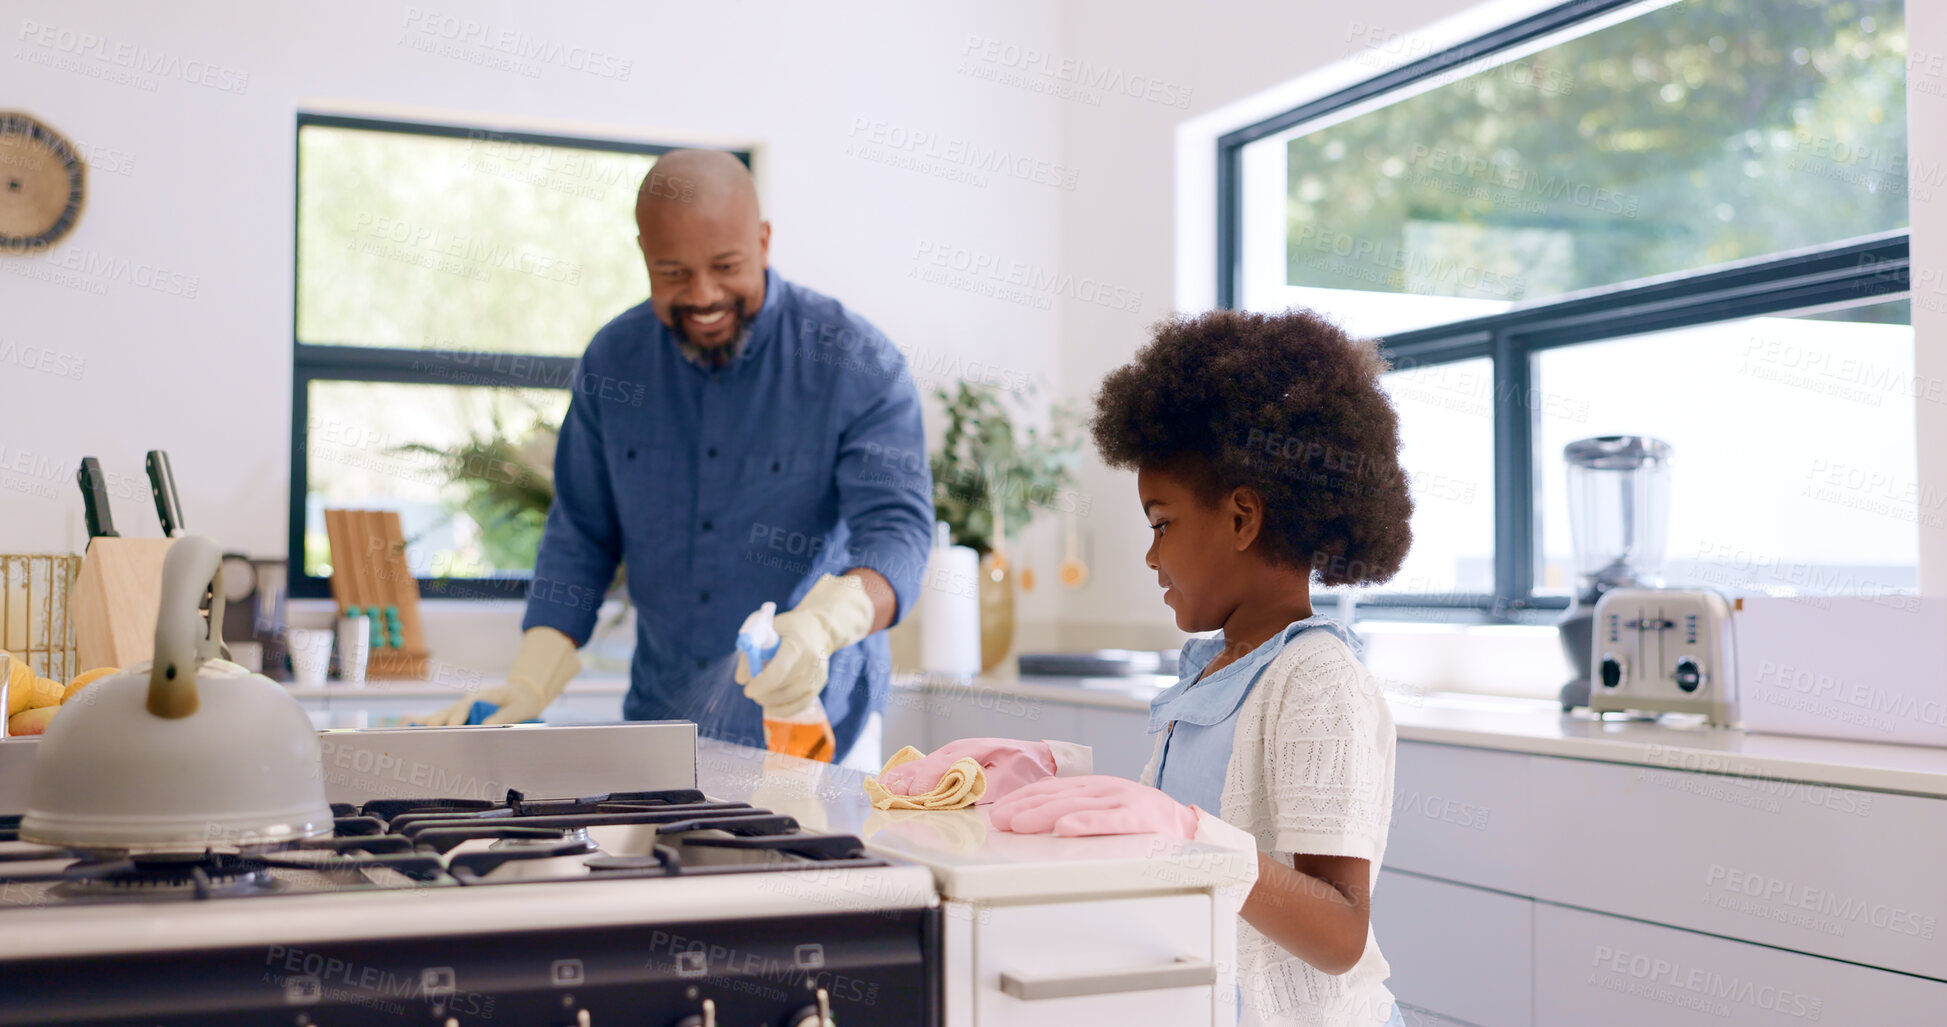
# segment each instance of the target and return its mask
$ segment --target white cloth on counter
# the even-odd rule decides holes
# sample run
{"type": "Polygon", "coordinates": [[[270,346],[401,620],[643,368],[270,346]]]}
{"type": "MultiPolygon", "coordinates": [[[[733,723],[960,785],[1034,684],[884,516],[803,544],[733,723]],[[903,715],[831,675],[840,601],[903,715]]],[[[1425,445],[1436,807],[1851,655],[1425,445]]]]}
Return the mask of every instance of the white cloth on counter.
{"type": "MultiPolygon", "coordinates": [[[[1267,668],[1240,710],[1221,800],[1223,825],[1251,838],[1252,846],[1291,866],[1295,853],[1368,859],[1375,890],[1390,825],[1396,734],[1379,679],[1364,667],[1341,639],[1329,632],[1310,631],[1298,635],[1267,668]]],[[[1396,1003],[1384,983],[1391,972],[1369,927],[1364,953],[1351,970],[1335,977],[1309,965],[1237,918],[1238,986],[1242,996],[1241,1023],[1250,1027],[1376,1027],[1390,1020],[1396,1003]]],[[[1153,786],[1163,739],[1160,734],[1140,780],[1153,786]]],[[[1211,826],[1207,836],[1217,845],[1240,840],[1211,826]]],[[[1200,817],[1198,840],[1205,840],[1206,826],[1200,817]]]]}

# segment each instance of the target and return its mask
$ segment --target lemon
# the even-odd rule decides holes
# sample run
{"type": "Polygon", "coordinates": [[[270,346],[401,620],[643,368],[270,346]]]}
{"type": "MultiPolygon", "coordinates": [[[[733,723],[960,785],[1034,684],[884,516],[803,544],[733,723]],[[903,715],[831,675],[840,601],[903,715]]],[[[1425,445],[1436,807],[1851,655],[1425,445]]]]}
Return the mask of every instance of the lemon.
{"type": "Polygon", "coordinates": [[[63,699],[65,688],[60,682],[51,679],[35,677],[31,681],[28,709],[32,709],[59,706],[63,699]]]}
{"type": "Polygon", "coordinates": [[[11,717],[29,708],[30,700],[34,694],[32,686],[35,676],[25,662],[0,650],[0,667],[4,667],[8,675],[8,708],[7,715],[11,717]]]}
{"type": "Polygon", "coordinates": [[[95,681],[119,672],[119,668],[109,667],[90,669],[78,675],[66,686],[62,699],[62,703],[71,700],[81,689],[95,681]]]}

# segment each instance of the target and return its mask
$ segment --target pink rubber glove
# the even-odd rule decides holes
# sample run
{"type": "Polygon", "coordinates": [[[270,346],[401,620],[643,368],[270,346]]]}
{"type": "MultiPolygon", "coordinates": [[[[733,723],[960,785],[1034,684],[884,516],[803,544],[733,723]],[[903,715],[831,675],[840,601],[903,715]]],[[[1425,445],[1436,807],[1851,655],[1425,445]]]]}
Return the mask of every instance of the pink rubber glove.
{"type": "Polygon", "coordinates": [[[989,819],[997,830],[1023,834],[1052,833],[1059,836],[1083,836],[1151,833],[1186,839],[1197,836],[1199,819],[1197,807],[1181,804],[1158,789],[1113,776],[1093,775],[1047,779],[1022,787],[993,805],[989,819]]]}
{"type": "Polygon", "coordinates": [[[916,795],[931,791],[950,767],[962,758],[972,758],[984,768],[987,789],[977,804],[988,804],[1028,784],[1054,776],[1062,769],[1049,742],[993,738],[971,738],[950,742],[924,757],[886,772],[880,776],[880,785],[893,794],[916,795]]]}

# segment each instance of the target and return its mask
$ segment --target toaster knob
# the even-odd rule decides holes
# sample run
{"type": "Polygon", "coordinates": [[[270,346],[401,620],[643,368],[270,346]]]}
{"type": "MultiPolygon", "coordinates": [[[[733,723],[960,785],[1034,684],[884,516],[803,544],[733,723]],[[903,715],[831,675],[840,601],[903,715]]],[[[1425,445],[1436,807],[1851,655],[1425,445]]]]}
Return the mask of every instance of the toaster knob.
{"type": "Polygon", "coordinates": [[[1613,654],[1605,654],[1602,659],[1600,670],[1600,679],[1605,688],[1614,689],[1621,683],[1623,671],[1620,659],[1613,654]]]}
{"type": "Polygon", "coordinates": [[[1674,677],[1679,688],[1686,693],[1695,692],[1701,684],[1703,679],[1703,672],[1695,659],[1685,655],[1677,661],[1674,677]]]}

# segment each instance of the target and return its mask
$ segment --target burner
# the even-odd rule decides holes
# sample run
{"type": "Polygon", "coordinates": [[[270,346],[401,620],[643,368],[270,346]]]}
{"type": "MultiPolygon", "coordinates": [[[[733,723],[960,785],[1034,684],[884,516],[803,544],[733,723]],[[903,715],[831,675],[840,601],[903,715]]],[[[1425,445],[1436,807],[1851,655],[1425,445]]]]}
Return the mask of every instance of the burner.
{"type": "Polygon", "coordinates": [[[489,850],[505,853],[519,853],[537,851],[545,851],[551,854],[562,850],[564,841],[570,843],[582,850],[592,848],[586,830],[563,831],[555,837],[511,837],[495,839],[489,846],[489,850]]]}
{"type": "Polygon", "coordinates": [[[206,852],[202,853],[144,853],[121,859],[82,861],[63,870],[64,882],[55,889],[60,893],[77,897],[138,894],[157,895],[186,895],[201,898],[269,892],[278,887],[261,860],[229,853],[206,852]]]}

